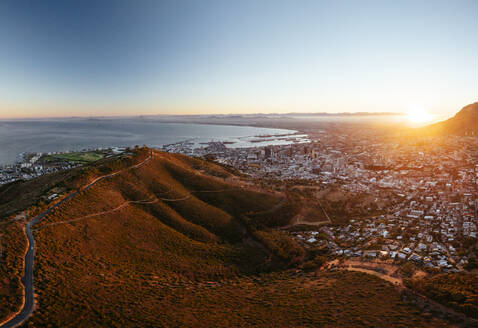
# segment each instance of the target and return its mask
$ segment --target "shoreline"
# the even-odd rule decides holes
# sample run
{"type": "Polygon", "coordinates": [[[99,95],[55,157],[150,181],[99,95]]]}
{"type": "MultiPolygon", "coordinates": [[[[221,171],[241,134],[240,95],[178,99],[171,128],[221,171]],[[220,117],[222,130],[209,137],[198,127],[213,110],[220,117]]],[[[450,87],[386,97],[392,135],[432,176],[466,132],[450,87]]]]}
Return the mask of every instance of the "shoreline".
{"type": "Polygon", "coordinates": [[[125,147],[146,144],[154,148],[159,148],[169,144],[181,142],[193,139],[199,143],[216,141],[227,142],[236,142],[240,140],[251,145],[247,138],[251,139],[266,135],[273,137],[285,135],[293,137],[303,131],[281,127],[269,126],[252,122],[245,124],[238,122],[222,122],[170,121],[166,120],[150,121],[140,121],[133,119],[129,121],[123,121],[116,124],[108,120],[98,121],[83,121],[73,127],[69,126],[70,121],[44,120],[34,121],[40,125],[31,125],[32,120],[28,126],[23,126],[24,122],[15,122],[6,128],[5,137],[0,144],[0,148],[4,149],[0,154],[0,167],[6,168],[14,165],[21,160],[20,154],[31,153],[56,153],[81,152],[86,150],[125,147]],[[1,147],[2,143],[8,145],[20,136],[25,139],[19,147],[1,147]],[[59,143],[54,142],[56,134],[60,135],[64,131],[68,131],[68,139],[59,143]],[[95,126],[98,122],[106,124],[101,133],[94,133],[95,126]],[[113,138],[105,137],[104,132],[114,134],[113,138]],[[23,128],[26,132],[15,132],[17,128],[23,128]],[[181,125],[176,132],[174,125],[181,125]],[[172,129],[175,133],[167,133],[172,129]],[[203,127],[194,129],[195,126],[203,127]],[[225,129],[229,126],[231,130],[225,129]]]}

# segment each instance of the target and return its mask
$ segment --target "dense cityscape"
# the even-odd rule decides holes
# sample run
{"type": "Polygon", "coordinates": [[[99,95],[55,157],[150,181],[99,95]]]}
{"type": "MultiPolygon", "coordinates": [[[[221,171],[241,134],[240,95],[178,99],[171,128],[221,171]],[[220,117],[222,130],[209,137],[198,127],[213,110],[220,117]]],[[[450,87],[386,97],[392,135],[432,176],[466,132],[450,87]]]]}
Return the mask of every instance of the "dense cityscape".
{"type": "Polygon", "coordinates": [[[365,218],[352,216],[346,219],[346,224],[333,224],[327,221],[319,223],[315,230],[293,231],[292,235],[307,247],[326,247],[330,254],[340,257],[360,257],[364,259],[376,258],[411,262],[422,267],[449,272],[453,272],[475,267],[475,250],[471,247],[477,239],[478,208],[477,199],[478,173],[478,150],[476,138],[464,136],[420,138],[387,138],[364,131],[351,131],[335,133],[321,131],[310,135],[311,143],[237,149],[228,147],[220,142],[210,143],[207,147],[192,149],[190,143],[181,143],[165,146],[164,150],[196,156],[212,156],[217,162],[229,165],[255,178],[275,180],[311,181],[320,188],[335,187],[345,192],[360,193],[373,196],[376,200],[364,210],[378,212],[382,214],[365,218]]]}

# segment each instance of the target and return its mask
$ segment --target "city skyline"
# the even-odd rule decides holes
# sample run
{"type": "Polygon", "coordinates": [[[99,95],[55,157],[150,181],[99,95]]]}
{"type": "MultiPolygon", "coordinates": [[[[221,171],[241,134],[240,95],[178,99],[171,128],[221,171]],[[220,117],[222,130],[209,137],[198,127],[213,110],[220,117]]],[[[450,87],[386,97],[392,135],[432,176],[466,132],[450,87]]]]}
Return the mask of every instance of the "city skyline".
{"type": "Polygon", "coordinates": [[[397,3],[390,1],[341,2],[315,1],[288,2],[284,1],[247,1],[239,3],[217,1],[195,2],[144,1],[139,4],[126,1],[29,3],[22,1],[5,1],[0,4],[0,40],[4,48],[0,54],[0,118],[151,115],[160,114],[231,114],[315,112],[407,112],[420,108],[432,116],[449,117],[467,104],[476,101],[473,88],[478,82],[478,65],[472,56],[477,49],[473,33],[478,27],[473,17],[478,6],[472,1],[447,2],[443,1],[408,1],[397,3]]]}

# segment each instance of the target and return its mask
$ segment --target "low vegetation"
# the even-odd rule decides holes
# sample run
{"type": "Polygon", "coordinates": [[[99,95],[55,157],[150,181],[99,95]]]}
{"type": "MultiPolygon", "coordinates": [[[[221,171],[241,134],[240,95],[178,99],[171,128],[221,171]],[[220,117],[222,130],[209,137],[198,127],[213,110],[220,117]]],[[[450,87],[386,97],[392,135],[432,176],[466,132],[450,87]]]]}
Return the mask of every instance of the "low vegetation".
{"type": "Polygon", "coordinates": [[[22,295],[23,287],[20,279],[23,272],[23,258],[26,248],[27,241],[23,231],[22,222],[12,221],[0,225],[0,322],[2,322],[13,313],[19,309],[22,303],[22,295]]]}
{"type": "Polygon", "coordinates": [[[96,177],[112,172],[123,167],[137,163],[148,156],[147,150],[139,148],[132,150],[136,155],[133,157],[125,155],[102,159],[94,163],[72,169],[44,175],[32,180],[24,181],[19,180],[15,182],[0,186],[0,222],[6,219],[11,215],[28,209],[31,213],[35,212],[35,208],[40,208],[44,207],[48,194],[52,192],[59,193],[67,193],[73,190],[77,190],[96,177]]]}
{"type": "Polygon", "coordinates": [[[410,280],[408,281],[408,285],[415,290],[428,297],[440,303],[450,307],[471,317],[478,318],[478,277],[476,274],[454,273],[448,274],[440,274],[429,278],[410,280]]]}
{"type": "MultiPolygon", "coordinates": [[[[183,326],[206,327],[214,326],[317,327],[361,327],[365,326],[384,327],[446,327],[445,323],[437,319],[422,316],[416,309],[402,302],[400,294],[391,284],[361,273],[316,271],[327,260],[320,250],[306,250],[286,234],[277,229],[292,219],[300,209],[290,195],[249,188],[228,170],[207,161],[158,152],[154,159],[138,169],[123,170],[149,156],[146,149],[136,149],[134,158],[124,157],[83,168],[67,183],[74,189],[104,174],[124,170],[121,174],[104,180],[58,207],[36,225],[35,285],[38,307],[33,316],[24,324],[28,327],[166,327],[183,326]]],[[[8,281],[19,281],[21,258],[17,253],[7,264],[9,268],[17,266],[17,270],[8,281]]],[[[16,223],[16,233],[8,233],[13,238],[24,240],[20,223],[16,223]]],[[[18,250],[24,250],[24,244],[17,243],[18,250]]],[[[4,314],[10,308],[2,308],[4,314]]]]}

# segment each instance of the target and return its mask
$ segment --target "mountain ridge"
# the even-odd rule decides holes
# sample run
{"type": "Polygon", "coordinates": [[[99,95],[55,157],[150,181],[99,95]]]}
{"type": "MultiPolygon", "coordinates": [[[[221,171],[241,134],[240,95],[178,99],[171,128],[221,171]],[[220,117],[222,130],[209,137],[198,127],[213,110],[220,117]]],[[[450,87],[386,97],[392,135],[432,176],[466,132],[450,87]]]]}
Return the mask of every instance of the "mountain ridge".
{"type": "Polygon", "coordinates": [[[451,118],[447,119],[447,120],[429,125],[420,129],[423,132],[432,134],[445,135],[478,135],[478,102],[475,102],[464,107],[451,118]]]}

